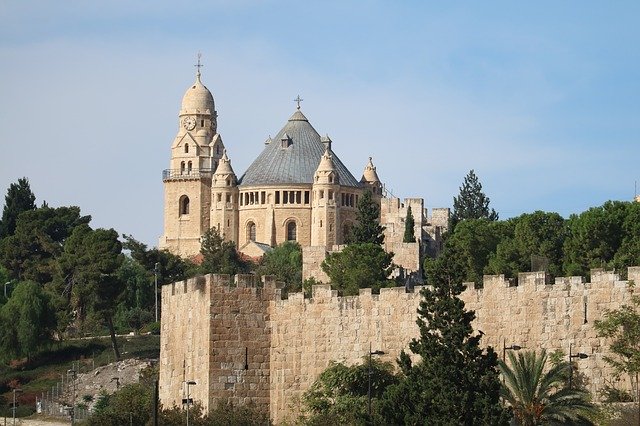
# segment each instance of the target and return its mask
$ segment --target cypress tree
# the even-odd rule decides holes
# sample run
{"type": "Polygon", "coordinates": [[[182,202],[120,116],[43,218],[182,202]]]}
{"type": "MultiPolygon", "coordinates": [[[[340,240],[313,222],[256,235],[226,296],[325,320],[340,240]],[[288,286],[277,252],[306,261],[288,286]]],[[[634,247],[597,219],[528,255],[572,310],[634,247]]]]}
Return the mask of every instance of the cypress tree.
{"type": "Polygon", "coordinates": [[[370,243],[380,245],[384,244],[384,237],[383,233],[385,228],[379,224],[380,214],[380,206],[373,200],[371,192],[366,190],[360,199],[357,206],[357,218],[358,222],[353,228],[347,244],[357,244],[370,243]]]}
{"type": "Polygon", "coordinates": [[[403,240],[404,243],[411,243],[415,242],[414,232],[415,222],[412,212],[411,206],[408,206],[407,211],[405,222],[405,228],[403,240]]]}

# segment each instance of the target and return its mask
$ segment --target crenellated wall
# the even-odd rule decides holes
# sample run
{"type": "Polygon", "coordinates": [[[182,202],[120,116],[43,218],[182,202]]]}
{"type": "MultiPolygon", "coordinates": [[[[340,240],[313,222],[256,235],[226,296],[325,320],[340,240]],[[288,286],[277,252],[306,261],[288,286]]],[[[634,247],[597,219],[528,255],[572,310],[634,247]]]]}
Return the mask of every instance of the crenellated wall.
{"type": "MultiPolygon", "coordinates": [[[[167,407],[180,402],[183,380],[196,380],[199,384],[192,387],[191,397],[210,408],[218,401],[245,403],[252,401],[269,412],[275,423],[294,418],[298,410],[300,397],[332,360],[352,364],[360,361],[369,349],[385,351],[381,359],[392,362],[417,334],[416,310],[420,301],[420,286],[407,293],[404,288],[382,289],[379,295],[372,295],[370,289],[363,289],[358,296],[341,297],[327,285],[314,286],[312,297],[306,300],[300,292],[282,300],[276,284],[269,280],[255,287],[250,276],[239,276],[233,284],[228,276],[207,276],[163,287],[160,388],[161,403],[167,407]]],[[[607,340],[596,337],[594,321],[601,318],[604,311],[630,302],[632,293],[628,281],[622,281],[613,273],[593,270],[589,284],[580,277],[557,278],[552,285],[544,273],[519,274],[517,287],[502,276],[485,276],[482,288],[470,283],[461,296],[468,308],[476,311],[475,328],[484,332],[483,345],[492,345],[501,356],[503,346],[516,344],[529,349],[563,350],[567,355],[571,344],[573,352],[585,352],[590,357],[576,362],[577,372],[587,377],[587,385],[594,394],[613,377],[603,358],[608,350],[607,340]]],[[[629,280],[640,282],[640,267],[629,268],[629,280]]]]}

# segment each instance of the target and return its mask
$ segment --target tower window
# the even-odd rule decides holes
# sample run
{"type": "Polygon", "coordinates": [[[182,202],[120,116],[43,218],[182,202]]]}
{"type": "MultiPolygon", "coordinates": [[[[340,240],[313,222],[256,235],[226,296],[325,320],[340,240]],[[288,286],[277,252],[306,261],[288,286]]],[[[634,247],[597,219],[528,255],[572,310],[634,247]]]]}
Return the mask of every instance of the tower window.
{"type": "Polygon", "coordinates": [[[247,240],[250,241],[256,241],[256,226],[254,222],[249,222],[247,225],[247,240]]]}
{"type": "Polygon", "coordinates": [[[304,194],[304,204],[309,204],[309,191],[305,191],[304,194]]]}
{"type": "Polygon", "coordinates": [[[191,174],[192,168],[192,163],[190,160],[187,165],[187,170],[188,174],[191,174]]]}
{"type": "Polygon", "coordinates": [[[186,144],[184,146],[184,151],[185,153],[189,153],[189,146],[190,145],[186,144]]]}
{"type": "Polygon", "coordinates": [[[185,170],[185,162],[183,162],[185,161],[181,162],[180,167],[180,174],[184,174],[185,170]]]}
{"type": "Polygon", "coordinates": [[[201,127],[204,127],[204,120],[205,119],[201,120],[201,127]]]}
{"type": "Polygon", "coordinates": [[[220,202],[221,202],[222,193],[221,195],[221,193],[217,193],[217,201],[220,202]]]}
{"type": "Polygon", "coordinates": [[[216,152],[219,156],[220,152],[220,145],[217,145],[216,150],[216,152]]]}
{"type": "Polygon", "coordinates": [[[280,204],[280,191],[276,191],[275,194],[275,204],[280,204]]]}
{"type": "Polygon", "coordinates": [[[297,239],[297,227],[296,222],[292,220],[287,225],[287,240],[290,241],[296,241],[297,239]]]}
{"type": "Polygon", "coordinates": [[[180,198],[179,203],[179,214],[182,215],[188,215],[189,213],[189,200],[188,196],[184,195],[180,198]]]}

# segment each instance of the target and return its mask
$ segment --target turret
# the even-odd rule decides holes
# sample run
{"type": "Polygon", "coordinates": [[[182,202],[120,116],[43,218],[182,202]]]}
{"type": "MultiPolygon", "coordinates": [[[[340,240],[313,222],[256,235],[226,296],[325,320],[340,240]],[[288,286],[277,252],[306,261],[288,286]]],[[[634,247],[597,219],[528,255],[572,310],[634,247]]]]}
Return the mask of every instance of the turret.
{"type": "Polygon", "coordinates": [[[360,181],[363,185],[365,189],[370,189],[374,198],[379,200],[382,196],[382,184],[377,174],[376,169],[372,161],[372,157],[369,157],[369,160],[364,170],[363,175],[360,181]]]}
{"type": "Polygon", "coordinates": [[[238,194],[237,177],[232,167],[226,151],[224,149],[222,157],[219,161],[217,168],[212,178],[211,197],[211,208],[210,221],[211,227],[216,227],[225,240],[238,242],[238,194]]]}
{"type": "Polygon", "coordinates": [[[336,231],[338,220],[337,216],[338,212],[336,200],[339,194],[339,177],[328,145],[325,145],[325,152],[322,157],[314,175],[314,182],[312,188],[313,193],[311,246],[326,246],[328,249],[336,243],[336,231]]]}

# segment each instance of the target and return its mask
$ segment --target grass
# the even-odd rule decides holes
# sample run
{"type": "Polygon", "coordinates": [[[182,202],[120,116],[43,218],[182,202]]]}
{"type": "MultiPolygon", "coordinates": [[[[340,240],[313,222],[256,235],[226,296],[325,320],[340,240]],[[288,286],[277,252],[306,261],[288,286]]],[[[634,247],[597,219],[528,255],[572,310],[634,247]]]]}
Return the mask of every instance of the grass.
{"type": "MultiPolygon", "coordinates": [[[[35,412],[35,401],[57,384],[64,374],[66,383],[67,371],[76,367],[82,373],[91,371],[95,367],[105,365],[114,361],[114,357],[110,339],[106,337],[72,340],[54,343],[51,348],[38,354],[28,361],[24,360],[13,361],[8,365],[0,365],[0,416],[11,413],[9,405],[13,398],[12,388],[22,389],[22,393],[17,394],[17,399],[19,403],[18,414],[27,415],[35,412]],[[32,409],[26,411],[27,406],[32,409]]],[[[122,359],[131,358],[159,358],[160,337],[156,335],[144,335],[146,336],[117,337],[122,359]]]]}

